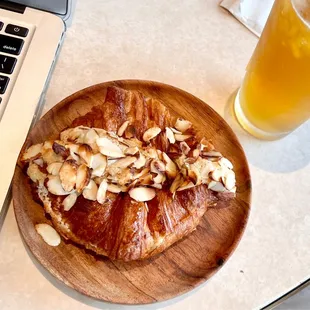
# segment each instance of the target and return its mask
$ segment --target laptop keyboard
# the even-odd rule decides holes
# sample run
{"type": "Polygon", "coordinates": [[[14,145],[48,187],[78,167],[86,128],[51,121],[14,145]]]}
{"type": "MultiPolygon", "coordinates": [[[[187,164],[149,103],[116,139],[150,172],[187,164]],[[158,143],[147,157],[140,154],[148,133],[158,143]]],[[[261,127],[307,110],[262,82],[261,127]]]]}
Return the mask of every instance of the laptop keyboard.
{"type": "Polygon", "coordinates": [[[25,27],[24,25],[20,25],[9,20],[3,20],[0,15],[0,121],[4,112],[5,106],[8,100],[14,84],[21,66],[21,63],[25,55],[28,45],[33,33],[33,29],[25,27]]]}

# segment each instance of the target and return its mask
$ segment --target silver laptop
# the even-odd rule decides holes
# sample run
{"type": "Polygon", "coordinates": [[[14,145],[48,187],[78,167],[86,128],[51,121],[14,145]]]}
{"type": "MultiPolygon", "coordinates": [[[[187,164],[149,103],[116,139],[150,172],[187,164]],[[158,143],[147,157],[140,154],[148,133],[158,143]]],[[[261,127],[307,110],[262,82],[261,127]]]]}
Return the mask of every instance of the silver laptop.
{"type": "Polygon", "coordinates": [[[9,190],[17,158],[30,127],[40,115],[40,110],[44,101],[44,97],[51,73],[61,46],[67,26],[71,22],[74,1],[66,0],[28,0],[0,1],[0,213],[4,204],[6,196],[9,190]]]}

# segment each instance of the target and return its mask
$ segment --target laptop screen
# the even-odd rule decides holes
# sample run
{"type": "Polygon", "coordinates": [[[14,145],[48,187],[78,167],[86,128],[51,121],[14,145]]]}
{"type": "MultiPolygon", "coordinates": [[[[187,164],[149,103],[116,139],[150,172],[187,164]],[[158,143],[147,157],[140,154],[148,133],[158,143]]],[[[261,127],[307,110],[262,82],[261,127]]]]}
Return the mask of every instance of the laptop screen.
{"type": "Polygon", "coordinates": [[[35,8],[46,11],[62,15],[66,15],[68,7],[68,1],[66,0],[16,0],[10,0],[10,2],[13,2],[21,4],[30,7],[35,8]]]}

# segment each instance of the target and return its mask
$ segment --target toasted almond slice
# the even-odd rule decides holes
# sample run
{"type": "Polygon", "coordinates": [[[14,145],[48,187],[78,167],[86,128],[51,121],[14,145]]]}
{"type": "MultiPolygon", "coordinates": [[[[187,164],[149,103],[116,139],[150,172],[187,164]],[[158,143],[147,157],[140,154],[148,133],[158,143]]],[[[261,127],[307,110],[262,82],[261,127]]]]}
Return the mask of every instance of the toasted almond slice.
{"type": "Polygon", "coordinates": [[[230,170],[228,170],[222,178],[223,182],[225,186],[228,190],[232,190],[235,186],[236,182],[235,178],[235,174],[234,171],[230,170]]]}
{"type": "Polygon", "coordinates": [[[97,197],[98,188],[96,184],[93,180],[90,180],[88,185],[84,188],[83,193],[82,193],[84,198],[90,200],[94,201],[98,198],[97,197]]]}
{"type": "Polygon", "coordinates": [[[69,211],[73,206],[76,202],[77,198],[78,197],[76,192],[74,192],[72,193],[65,198],[62,203],[63,207],[64,207],[64,211],[69,211]]]}
{"type": "Polygon", "coordinates": [[[193,166],[192,165],[188,171],[188,176],[195,185],[200,185],[202,182],[202,178],[200,173],[196,167],[193,166]]]}
{"type": "Polygon", "coordinates": [[[33,163],[37,164],[38,166],[43,167],[44,166],[44,162],[42,158],[38,158],[34,160],[33,159],[33,163]]]}
{"type": "Polygon", "coordinates": [[[32,160],[36,158],[40,157],[42,150],[43,144],[41,143],[30,146],[23,154],[21,160],[23,161],[27,161],[32,160]]]}
{"type": "Polygon", "coordinates": [[[235,193],[236,193],[236,187],[233,187],[230,191],[229,189],[230,192],[235,193]]]}
{"type": "Polygon", "coordinates": [[[47,224],[44,223],[40,224],[34,225],[37,232],[48,245],[53,246],[57,246],[60,244],[61,240],[60,236],[54,228],[47,224]]]}
{"type": "Polygon", "coordinates": [[[34,183],[39,182],[40,186],[41,185],[43,184],[45,179],[48,176],[40,170],[38,165],[34,163],[30,163],[28,168],[27,170],[27,174],[34,183]]]}
{"type": "Polygon", "coordinates": [[[72,191],[74,187],[76,182],[77,172],[77,165],[75,161],[73,160],[66,160],[61,167],[59,171],[59,177],[61,181],[61,184],[64,190],[68,192],[72,191]]]}
{"type": "Polygon", "coordinates": [[[93,155],[93,158],[91,166],[92,170],[92,177],[97,176],[99,177],[103,175],[106,169],[107,165],[107,160],[106,156],[105,156],[100,153],[96,153],[98,154],[93,155]]]}
{"type": "Polygon", "coordinates": [[[184,185],[184,182],[181,186],[181,187],[178,188],[177,191],[181,191],[189,189],[195,187],[194,183],[190,181],[188,183],[187,181],[184,185]]]}
{"type": "Polygon", "coordinates": [[[186,140],[190,138],[191,137],[192,137],[191,135],[175,134],[175,138],[177,142],[178,141],[181,142],[186,140]]]}
{"type": "Polygon", "coordinates": [[[88,184],[90,180],[91,176],[91,172],[89,168],[84,164],[83,164],[79,166],[77,170],[76,183],[76,191],[79,193],[81,193],[88,184]]]}
{"type": "Polygon", "coordinates": [[[221,182],[211,181],[208,185],[208,189],[210,189],[217,192],[223,192],[227,191],[227,190],[221,182]]]}
{"type": "Polygon", "coordinates": [[[89,127],[81,126],[77,126],[79,127],[71,128],[67,129],[61,132],[60,137],[60,139],[66,143],[71,142],[80,143],[84,143],[84,139],[85,135],[90,128],[89,127]]]}
{"type": "Polygon", "coordinates": [[[180,143],[180,148],[184,155],[188,155],[188,154],[190,151],[191,150],[187,143],[184,141],[180,143]]]}
{"type": "Polygon", "coordinates": [[[166,135],[168,139],[171,144],[174,144],[176,140],[175,139],[173,131],[170,129],[172,128],[166,127],[166,135]]]}
{"type": "Polygon", "coordinates": [[[153,179],[154,183],[159,183],[157,184],[163,183],[164,183],[164,182],[166,179],[165,175],[162,173],[158,173],[156,177],[153,179]]]}
{"type": "Polygon", "coordinates": [[[106,194],[108,187],[107,181],[105,180],[103,180],[100,185],[97,192],[97,201],[101,204],[103,204],[105,202],[106,198],[106,194]]]}
{"type": "Polygon", "coordinates": [[[112,193],[118,193],[122,192],[122,187],[119,186],[115,184],[111,183],[107,185],[107,190],[112,193]]]}
{"type": "Polygon", "coordinates": [[[169,127],[174,134],[182,134],[182,132],[172,127],[169,127]]]}
{"type": "Polygon", "coordinates": [[[134,147],[129,147],[124,150],[124,154],[127,155],[134,155],[138,153],[139,152],[139,148],[136,146],[134,147]]]}
{"type": "Polygon", "coordinates": [[[70,192],[65,190],[64,189],[62,186],[61,181],[59,177],[60,176],[49,175],[48,178],[47,184],[47,188],[49,192],[55,195],[57,195],[61,196],[70,194],[70,192]]]}
{"type": "Polygon", "coordinates": [[[165,163],[157,159],[153,159],[151,162],[150,167],[151,172],[156,173],[161,173],[166,171],[166,168],[165,163]]]}
{"type": "Polygon", "coordinates": [[[70,155],[70,151],[66,148],[62,141],[54,141],[53,145],[52,146],[53,151],[58,155],[62,156],[63,159],[65,159],[70,155]]]}
{"type": "Polygon", "coordinates": [[[152,174],[148,173],[149,174],[146,174],[137,179],[137,181],[138,181],[140,185],[151,185],[153,182],[153,178],[152,174]]]}
{"type": "Polygon", "coordinates": [[[97,138],[99,138],[99,136],[95,129],[91,128],[86,133],[84,137],[84,141],[83,142],[91,147],[93,152],[96,153],[100,152],[96,142],[97,138]]]}
{"type": "Polygon", "coordinates": [[[211,174],[212,179],[216,181],[220,181],[223,175],[223,170],[220,168],[218,168],[214,170],[211,174]]]}
{"type": "Polygon", "coordinates": [[[157,159],[158,157],[158,153],[156,149],[152,147],[150,147],[145,150],[147,154],[147,157],[154,159],[157,159]]]}
{"type": "Polygon", "coordinates": [[[187,131],[190,127],[191,129],[192,123],[188,121],[181,118],[178,118],[175,124],[175,128],[183,133],[187,131]]]}
{"type": "Polygon", "coordinates": [[[93,158],[92,148],[87,144],[81,144],[80,146],[79,144],[78,152],[77,152],[81,159],[85,162],[88,167],[91,167],[93,158]]]}
{"type": "Polygon", "coordinates": [[[162,130],[158,127],[152,127],[148,129],[144,132],[143,136],[143,140],[146,142],[150,142],[149,141],[157,136],[161,131],[162,130]]]}
{"type": "Polygon", "coordinates": [[[63,164],[64,163],[54,162],[50,164],[49,164],[46,169],[47,169],[48,173],[52,175],[58,175],[61,167],[63,164]]]}
{"type": "Polygon", "coordinates": [[[184,182],[183,177],[181,173],[179,173],[176,177],[172,183],[170,187],[170,192],[174,194],[177,190],[183,183],[184,182]]]}
{"type": "Polygon", "coordinates": [[[219,163],[220,165],[228,168],[229,169],[233,169],[233,164],[226,158],[222,157],[219,161],[219,163]]]}
{"type": "Polygon", "coordinates": [[[203,138],[200,143],[200,150],[203,151],[207,152],[214,151],[215,149],[214,145],[213,144],[210,140],[208,140],[205,138],[203,138]]]}
{"type": "Polygon", "coordinates": [[[140,152],[139,158],[134,162],[133,167],[139,169],[145,166],[146,162],[146,157],[140,152]]]}
{"type": "Polygon", "coordinates": [[[119,128],[117,134],[118,136],[122,136],[124,133],[129,124],[129,121],[125,121],[119,128]]]}
{"type": "Polygon", "coordinates": [[[220,152],[214,151],[203,152],[205,151],[201,152],[202,157],[213,158],[221,158],[222,156],[222,154],[220,152]]]}
{"type": "Polygon", "coordinates": [[[105,137],[104,137],[96,139],[96,142],[99,147],[101,153],[109,157],[116,158],[120,158],[125,157],[120,147],[115,143],[114,143],[109,139],[105,137]]]}
{"type": "Polygon", "coordinates": [[[137,161],[137,158],[133,156],[127,156],[127,157],[116,160],[113,164],[109,165],[109,170],[116,168],[123,169],[128,167],[132,164],[137,161]]]}
{"type": "Polygon", "coordinates": [[[142,142],[136,138],[126,139],[119,137],[118,140],[120,142],[126,146],[129,147],[142,147],[142,142]]]}
{"type": "Polygon", "coordinates": [[[156,191],[153,189],[145,187],[138,187],[131,189],[129,192],[130,197],[135,200],[139,202],[143,202],[152,200],[155,196],[156,195],[156,191]]]}
{"type": "Polygon", "coordinates": [[[194,164],[197,160],[198,159],[200,154],[200,150],[198,149],[193,149],[195,150],[190,150],[188,154],[187,153],[188,157],[187,159],[186,157],[186,162],[189,164],[194,164]]]}
{"type": "Polygon", "coordinates": [[[162,184],[158,183],[155,183],[149,186],[159,189],[162,189],[162,184]]]}
{"type": "Polygon", "coordinates": [[[177,174],[177,167],[175,163],[171,160],[167,154],[163,152],[163,160],[165,161],[166,165],[166,174],[167,174],[169,178],[175,178],[177,174]]]}
{"type": "Polygon", "coordinates": [[[143,171],[134,172],[132,178],[135,179],[133,180],[138,179],[147,174],[149,174],[149,168],[147,167],[142,170],[143,171]]]}
{"type": "Polygon", "coordinates": [[[42,158],[43,160],[47,165],[54,162],[62,162],[65,160],[61,157],[63,156],[58,155],[54,152],[52,148],[44,148],[43,146],[42,153],[42,158]]]}
{"type": "Polygon", "coordinates": [[[79,145],[77,144],[70,144],[67,146],[69,149],[71,158],[74,159],[77,163],[78,165],[80,162],[80,156],[78,155],[79,145]]]}

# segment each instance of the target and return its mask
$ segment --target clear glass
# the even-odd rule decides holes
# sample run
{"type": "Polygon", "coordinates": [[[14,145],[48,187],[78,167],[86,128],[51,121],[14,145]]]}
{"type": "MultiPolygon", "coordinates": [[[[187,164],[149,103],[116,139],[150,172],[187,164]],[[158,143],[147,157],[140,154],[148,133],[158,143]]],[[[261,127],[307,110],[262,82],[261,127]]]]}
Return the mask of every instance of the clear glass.
{"type": "Polygon", "coordinates": [[[270,140],[280,138],[288,134],[310,118],[310,4],[310,0],[276,0],[257,46],[246,70],[246,74],[235,100],[235,114],[243,128],[256,137],[270,140]]]}

